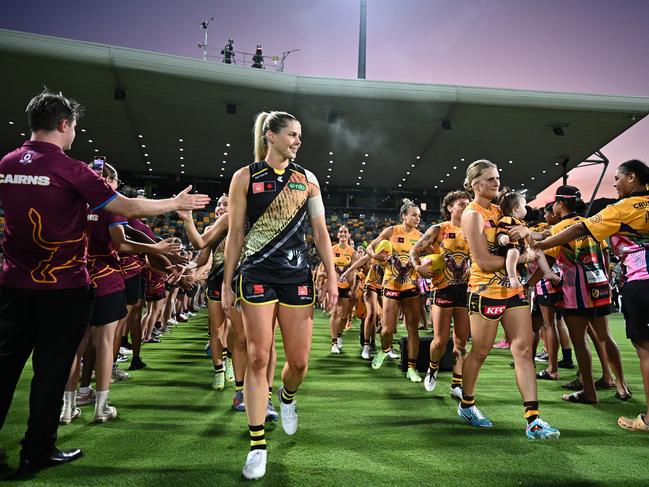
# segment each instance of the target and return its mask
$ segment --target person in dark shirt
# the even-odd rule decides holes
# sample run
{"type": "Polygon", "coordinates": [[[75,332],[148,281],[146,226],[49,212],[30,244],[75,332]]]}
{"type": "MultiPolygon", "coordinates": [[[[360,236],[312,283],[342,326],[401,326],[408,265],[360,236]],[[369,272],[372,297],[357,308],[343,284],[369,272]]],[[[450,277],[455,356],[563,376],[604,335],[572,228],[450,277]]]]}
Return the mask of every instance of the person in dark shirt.
{"type": "Polygon", "coordinates": [[[20,455],[20,467],[26,471],[66,463],[81,456],[81,449],[60,450],[55,447],[57,429],[64,387],[75,353],[88,325],[93,298],[93,293],[87,269],[87,247],[86,228],[88,207],[93,211],[101,209],[127,217],[156,215],[180,209],[202,209],[209,201],[208,196],[190,194],[191,185],[172,199],[155,200],[126,198],[107,185],[86,163],[69,158],[63,151],[70,149],[75,137],[75,126],[83,110],[77,102],[52,91],[45,90],[30,101],[26,111],[31,134],[30,140],[0,159],[0,200],[5,212],[5,231],[2,243],[5,259],[0,277],[0,414],[0,429],[4,424],[18,380],[27,360],[32,353],[34,376],[31,383],[29,420],[20,455]]]}
{"type": "Polygon", "coordinates": [[[317,179],[311,172],[292,162],[301,144],[301,126],[295,117],[285,112],[262,112],[255,121],[255,162],[240,169],[234,174],[229,190],[228,235],[225,248],[221,304],[226,315],[230,316],[235,299],[232,283],[237,262],[241,261],[237,284],[247,342],[248,365],[245,373],[244,394],[250,433],[250,450],[242,474],[246,479],[257,479],[264,476],[266,469],[266,444],[264,429],[268,392],[267,369],[273,338],[275,320],[279,322],[287,360],[282,373],[283,385],[279,390],[281,424],[286,434],[293,435],[297,431],[298,420],[294,397],[307,372],[313,322],[314,289],[308,264],[305,228],[308,219],[313,229],[314,239],[328,276],[327,302],[337,302],[338,292],[330,241],[324,215],[324,208],[317,179]],[[246,218],[251,229],[244,235],[246,218]]]}

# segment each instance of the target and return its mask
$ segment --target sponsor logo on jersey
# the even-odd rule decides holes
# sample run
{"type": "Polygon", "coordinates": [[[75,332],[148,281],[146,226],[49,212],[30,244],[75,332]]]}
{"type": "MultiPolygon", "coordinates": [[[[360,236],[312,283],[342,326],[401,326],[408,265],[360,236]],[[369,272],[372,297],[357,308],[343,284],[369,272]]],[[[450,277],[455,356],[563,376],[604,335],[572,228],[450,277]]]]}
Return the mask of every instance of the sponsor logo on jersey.
{"type": "Polygon", "coordinates": [[[489,306],[485,305],[484,307],[483,305],[483,313],[485,316],[489,316],[493,317],[501,315],[505,310],[506,309],[506,305],[493,306],[489,306]]]}
{"type": "Polygon", "coordinates": [[[384,295],[388,297],[398,297],[400,292],[396,291],[385,289],[384,291],[384,295]]]}
{"type": "Polygon", "coordinates": [[[0,174],[0,184],[12,184],[27,185],[50,186],[50,178],[47,176],[23,175],[17,174],[0,174]]]}
{"type": "Polygon", "coordinates": [[[99,220],[99,218],[97,214],[88,214],[87,217],[87,221],[91,221],[95,222],[99,220]]]}
{"type": "Polygon", "coordinates": [[[253,195],[254,194],[266,192],[272,192],[276,191],[276,186],[275,181],[270,181],[266,182],[256,182],[252,184],[253,195]]]}
{"type": "Polygon", "coordinates": [[[264,286],[261,284],[253,284],[253,293],[256,294],[264,294],[264,286]]]}
{"type": "Polygon", "coordinates": [[[448,299],[437,297],[435,297],[435,304],[439,305],[442,304],[452,304],[453,302],[453,301],[448,299]]]}
{"type": "Polygon", "coordinates": [[[309,287],[307,286],[298,286],[297,292],[298,294],[298,296],[307,296],[310,294],[309,291],[309,287]]]}
{"type": "Polygon", "coordinates": [[[293,190],[305,191],[306,189],[306,185],[302,184],[303,183],[289,182],[288,185],[289,188],[293,190]]]}

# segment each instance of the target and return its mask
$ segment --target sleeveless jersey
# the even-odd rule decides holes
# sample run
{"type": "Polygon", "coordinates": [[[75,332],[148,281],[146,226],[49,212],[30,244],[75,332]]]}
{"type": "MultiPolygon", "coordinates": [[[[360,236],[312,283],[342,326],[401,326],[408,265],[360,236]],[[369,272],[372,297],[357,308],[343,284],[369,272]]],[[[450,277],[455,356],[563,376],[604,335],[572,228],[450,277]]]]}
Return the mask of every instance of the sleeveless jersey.
{"type": "MultiPolygon", "coordinates": [[[[487,298],[498,299],[507,299],[512,297],[519,293],[515,288],[511,288],[506,272],[505,266],[503,261],[503,268],[495,272],[482,271],[475,260],[471,257],[471,263],[469,283],[468,287],[469,291],[487,298]]],[[[465,211],[475,211],[482,215],[484,220],[483,235],[487,242],[489,252],[493,255],[499,255],[499,247],[496,241],[496,236],[498,224],[502,216],[501,210],[497,205],[491,204],[487,210],[473,201],[468,204],[465,211]]]]}
{"type": "Polygon", "coordinates": [[[247,194],[247,214],[249,230],[245,236],[241,266],[241,274],[248,279],[261,283],[292,284],[305,282],[309,279],[310,273],[307,256],[307,247],[305,236],[307,215],[306,210],[309,193],[309,184],[305,169],[291,161],[283,171],[274,170],[264,161],[249,164],[250,178],[247,194]]]}
{"type": "Polygon", "coordinates": [[[417,278],[419,277],[416,271],[412,266],[409,256],[409,251],[417,242],[421,236],[421,232],[415,228],[409,232],[405,232],[402,225],[395,225],[390,240],[393,251],[386,264],[383,280],[383,287],[388,290],[399,291],[409,290],[417,287],[417,278]]]}
{"type": "MultiPolygon", "coordinates": [[[[608,305],[611,303],[611,294],[602,247],[591,235],[584,235],[562,246],[549,249],[544,252],[554,258],[562,271],[563,281],[563,297],[560,307],[570,309],[585,309],[608,305]]],[[[571,226],[585,221],[585,219],[573,213],[565,216],[558,224],[552,226],[552,234],[554,235],[571,226]]]]}
{"type": "Polygon", "coordinates": [[[227,231],[223,236],[212,245],[212,263],[210,271],[208,277],[209,280],[221,278],[223,274],[224,264],[224,255],[227,231]]]}
{"type": "Polygon", "coordinates": [[[365,283],[367,286],[377,290],[380,290],[382,287],[385,268],[386,263],[378,261],[374,259],[370,259],[370,263],[369,270],[365,279],[365,283]]]}
{"type": "MultiPolygon", "coordinates": [[[[348,244],[343,250],[338,243],[336,244],[332,247],[334,259],[334,264],[337,277],[338,279],[350,266],[354,249],[348,244]]],[[[338,280],[338,287],[342,289],[346,289],[350,288],[350,283],[346,281],[342,281],[338,280]]]]}
{"type": "Polygon", "coordinates": [[[582,221],[592,236],[603,244],[609,236],[614,254],[619,257],[622,265],[624,281],[649,280],[649,191],[634,193],[609,206],[590,218],[582,221]]]}
{"type": "Polygon", "coordinates": [[[467,284],[469,278],[470,270],[469,248],[460,228],[454,225],[451,221],[446,221],[439,224],[439,235],[435,244],[436,251],[442,255],[445,265],[443,271],[438,275],[434,275],[431,280],[433,289],[439,290],[451,285],[460,285],[467,284]]]}

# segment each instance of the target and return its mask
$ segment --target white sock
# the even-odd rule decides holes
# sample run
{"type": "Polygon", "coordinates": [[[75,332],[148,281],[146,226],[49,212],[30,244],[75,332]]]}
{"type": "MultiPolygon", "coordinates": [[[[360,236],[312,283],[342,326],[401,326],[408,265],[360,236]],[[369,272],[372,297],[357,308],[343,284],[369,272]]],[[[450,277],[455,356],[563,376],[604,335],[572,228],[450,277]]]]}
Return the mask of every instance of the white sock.
{"type": "Polygon", "coordinates": [[[66,409],[74,409],[76,406],[76,391],[64,391],[63,400],[63,408],[66,409]]]}
{"type": "Polygon", "coordinates": [[[97,390],[96,393],[95,414],[102,414],[106,408],[108,399],[109,392],[108,390],[102,391],[97,390]]]}
{"type": "Polygon", "coordinates": [[[91,387],[89,386],[85,387],[81,387],[79,388],[79,392],[81,395],[85,395],[89,393],[91,389],[91,387]]]}

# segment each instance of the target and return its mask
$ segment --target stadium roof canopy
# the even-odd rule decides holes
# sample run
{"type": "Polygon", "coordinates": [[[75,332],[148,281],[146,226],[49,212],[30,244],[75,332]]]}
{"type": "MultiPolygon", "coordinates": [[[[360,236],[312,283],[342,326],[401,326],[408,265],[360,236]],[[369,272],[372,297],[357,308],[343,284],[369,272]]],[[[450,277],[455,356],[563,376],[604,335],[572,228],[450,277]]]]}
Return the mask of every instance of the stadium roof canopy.
{"type": "Polygon", "coordinates": [[[89,161],[95,153],[105,155],[120,168],[152,175],[186,174],[226,182],[235,170],[252,159],[251,127],[254,115],[264,109],[288,110],[302,121],[303,145],[296,160],[333,186],[358,189],[379,188],[421,191],[440,192],[461,187],[466,165],[477,158],[488,158],[503,167],[503,183],[518,188],[525,187],[534,195],[562,175],[559,163],[567,158],[569,170],[649,114],[649,98],[562,93],[299,76],[182,57],[0,29],[1,101],[0,140],[5,151],[21,144],[26,128],[24,112],[26,102],[45,85],[80,101],[86,108],[71,155],[89,161]],[[236,107],[236,115],[227,111],[236,107]]]}

